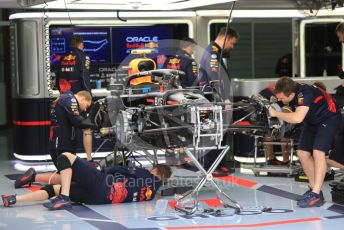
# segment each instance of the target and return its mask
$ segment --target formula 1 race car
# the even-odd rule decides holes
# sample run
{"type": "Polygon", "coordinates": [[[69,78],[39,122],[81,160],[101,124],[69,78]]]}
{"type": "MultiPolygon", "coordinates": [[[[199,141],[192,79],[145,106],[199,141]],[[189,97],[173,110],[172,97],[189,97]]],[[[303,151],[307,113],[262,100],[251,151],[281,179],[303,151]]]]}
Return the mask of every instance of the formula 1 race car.
{"type": "Polygon", "coordinates": [[[270,105],[278,110],[282,109],[276,104],[259,95],[254,95],[249,98],[233,103],[221,99],[216,84],[212,84],[212,91],[204,92],[198,87],[182,89],[179,85],[179,78],[185,74],[181,71],[169,69],[161,69],[141,72],[129,76],[123,84],[112,84],[107,88],[111,91],[111,95],[97,101],[94,106],[91,118],[98,132],[105,137],[110,137],[118,143],[115,143],[130,150],[141,149],[158,149],[180,147],[199,149],[215,149],[220,147],[225,131],[241,132],[250,135],[269,135],[278,138],[291,128],[282,120],[269,116],[268,109],[270,105]],[[232,124],[228,118],[233,111],[244,111],[245,115],[232,124]],[[132,86],[130,82],[141,77],[148,77],[151,81],[132,86]],[[249,125],[242,125],[242,121],[249,121],[249,125]]]}
{"type": "MultiPolygon", "coordinates": [[[[219,188],[213,180],[212,174],[227,152],[230,147],[223,142],[225,131],[246,132],[250,135],[265,135],[269,133],[273,135],[281,135],[285,129],[284,121],[268,116],[268,107],[273,106],[278,109],[277,105],[273,105],[262,97],[254,96],[239,102],[231,103],[228,98],[222,100],[220,91],[216,82],[211,84],[211,90],[206,92],[197,87],[193,88],[181,88],[178,83],[180,77],[185,74],[179,70],[165,69],[160,69],[136,73],[128,77],[123,84],[110,84],[109,88],[111,95],[97,101],[93,107],[89,117],[100,135],[111,139],[114,144],[114,148],[122,149],[130,154],[135,151],[144,151],[149,159],[148,150],[167,149],[183,149],[187,155],[202,173],[203,177],[193,191],[184,196],[178,200],[175,209],[187,214],[194,213],[197,207],[198,193],[206,181],[212,182],[217,189],[219,188]],[[253,124],[246,126],[238,125],[237,123],[231,124],[226,120],[232,112],[242,110],[249,113],[238,120],[249,119],[253,124]],[[204,169],[199,160],[203,157],[206,151],[218,148],[219,154],[208,170],[204,169]],[[147,81],[132,86],[130,82],[144,76],[147,81]],[[190,196],[194,202],[191,209],[184,203],[190,196]]],[[[231,203],[230,207],[239,212],[241,206],[222,191],[218,191],[231,203]]],[[[154,152],[155,162],[158,161],[154,152]]]]}
{"type": "Polygon", "coordinates": [[[98,129],[101,136],[110,136],[116,139],[117,143],[131,150],[138,149],[150,149],[178,147],[192,147],[199,149],[205,147],[210,148],[216,148],[220,146],[223,136],[223,102],[212,100],[214,92],[206,94],[197,88],[183,89],[179,87],[179,77],[185,73],[177,70],[167,69],[156,70],[141,72],[129,76],[124,84],[111,84],[109,88],[111,95],[103,99],[99,100],[95,103],[92,121],[98,129]],[[129,82],[137,78],[151,76],[151,82],[147,82],[139,85],[131,86],[129,82]]]}

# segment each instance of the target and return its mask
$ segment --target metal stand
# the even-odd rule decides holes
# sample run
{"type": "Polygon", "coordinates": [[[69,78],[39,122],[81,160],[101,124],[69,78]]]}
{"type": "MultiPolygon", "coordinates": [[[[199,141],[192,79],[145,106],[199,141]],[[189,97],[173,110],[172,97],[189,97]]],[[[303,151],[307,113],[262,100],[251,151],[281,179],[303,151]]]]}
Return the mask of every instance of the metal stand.
{"type": "Polygon", "coordinates": [[[183,213],[189,215],[194,214],[197,209],[199,201],[199,192],[204,185],[207,180],[212,183],[214,187],[218,190],[219,194],[228,199],[231,203],[230,205],[224,202],[220,199],[221,203],[228,208],[233,208],[235,211],[235,213],[239,213],[242,208],[239,203],[229,197],[217,184],[213,179],[212,173],[217,167],[224,157],[226,153],[229,149],[229,145],[225,147],[221,147],[222,151],[217,158],[213,163],[210,168],[206,171],[195,156],[189,149],[185,148],[185,153],[190,157],[197,168],[203,173],[203,177],[198,184],[194,189],[184,194],[177,202],[175,206],[175,210],[183,213]]]}
{"type": "MultiPolygon", "coordinates": [[[[261,141],[262,144],[265,145],[269,144],[274,145],[289,145],[290,147],[290,162],[288,167],[288,165],[282,166],[284,165],[267,165],[267,162],[264,166],[258,167],[257,164],[257,158],[258,152],[259,142],[262,137],[256,136],[255,135],[254,149],[255,147],[254,154],[254,166],[252,169],[253,173],[257,176],[264,174],[272,173],[273,174],[285,174],[289,176],[296,174],[300,167],[301,166],[296,166],[293,164],[294,148],[294,143],[293,139],[289,139],[289,142],[281,141],[261,141]]],[[[265,159],[267,159],[266,152],[265,150],[265,159]]]]}

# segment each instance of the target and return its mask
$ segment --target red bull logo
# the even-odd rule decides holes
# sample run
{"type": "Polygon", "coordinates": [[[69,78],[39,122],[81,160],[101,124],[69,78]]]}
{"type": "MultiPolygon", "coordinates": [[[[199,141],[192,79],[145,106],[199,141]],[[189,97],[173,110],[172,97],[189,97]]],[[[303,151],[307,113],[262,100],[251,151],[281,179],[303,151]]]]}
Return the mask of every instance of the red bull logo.
{"type": "Polygon", "coordinates": [[[74,66],[76,63],[76,56],[71,54],[66,56],[62,59],[61,64],[63,66],[74,66]]]}
{"type": "Polygon", "coordinates": [[[152,198],[153,193],[151,189],[151,187],[147,187],[147,189],[145,193],[146,200],[151,200],[152,198]]]}
{"type": "Polygon", "coordinates": [[[150,49],[154,48],[158,48],[158,43],[151,42],[146,44],[145,45],[146,48],[152,48],[150,49]]]}
{"type": "Polygon", "coordinates": [[[128,193],[127,189],[126,189],[124,184],[120,182],[116,183],[113,183],[113,185],[110,192],[109,196],[109,200],[110,198],[112,204],[116,203],[120,203],[124,201],[126,198],[128,194],[128,193]]]}
{"type": "Polygon", "coordinates": [[[167,68],[172,69],[180,69],[180,59],[176,58],[171,58],[173,59],[170,59],[167,65],[167,68]]]}

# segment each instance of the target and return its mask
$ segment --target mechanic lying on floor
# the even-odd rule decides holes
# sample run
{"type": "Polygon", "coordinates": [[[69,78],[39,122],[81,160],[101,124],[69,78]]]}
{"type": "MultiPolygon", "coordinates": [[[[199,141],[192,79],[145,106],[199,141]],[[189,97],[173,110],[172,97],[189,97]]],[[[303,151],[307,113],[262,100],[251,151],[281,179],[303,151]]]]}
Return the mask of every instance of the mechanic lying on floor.
{"type": "Polygon", "coordinates": [[[71,201],[89,204],[110,204],[126,202],[135,202],[152,200],[162,183],[171,177],[171,168],[166,165],[156,164],[150,171],[137,167],[132,174],[127,167],[119,166],[114,166],[105,172],[93,168],[90,163],[70,153],[66,152],[58,156],[57,164],[61,177],[61,185],[47,185],[40,190],[28,193],[24,195],[2,195],[3,204],[6,207],[16,204],[17,202],[32,201],[39,201],[49,199],[51,201],[42,205],[51,210],[66,209],[71,207],[71,201]],[[58,196],[52,199],[50,198],[58,196]]]}

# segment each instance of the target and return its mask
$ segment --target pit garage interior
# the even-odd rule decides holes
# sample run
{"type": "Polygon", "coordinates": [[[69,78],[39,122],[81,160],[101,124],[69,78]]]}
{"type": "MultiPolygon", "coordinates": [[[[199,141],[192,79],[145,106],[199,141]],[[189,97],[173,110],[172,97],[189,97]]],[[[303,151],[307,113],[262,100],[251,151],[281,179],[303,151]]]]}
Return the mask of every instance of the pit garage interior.
{"type": "MultiPolygon", "coordinates": [[[[338,24],[343,22],[344,11],[343,0],[159,0],[1,0],[0,5],[0,193],[0,229],[216,229],[343,229],[344,207],[344,166],[329,164],[322,188],[325,203],[318,206],[303,208],[298,205],[299,196],[309,190],[309,184],[298,157],[297,150],[302,124],[293,125],[269,115],[269,107],[284,111],[275,101],[261,97],[260,92],[274,83],[282,76],[288,76],[297,83],[311,85],[317,82],[323,83],[327,91],[336,101],[338,110],[343,114],[344,94],[337,89],[343,84],[344,48],[335,31],[338,24]],[[105,171],[115,165],[120,165],[133,175],[144,168],[150,171],[155,164],[170,165],[172,176],[161,185],[152,200],[151,190],[136,193],[133,201],[148,201],[101,204],[89,204],[72,201],[71,206],[57,210],[51,210],[42,204],[53,204],[54,200],[45,200],[11,203],[9,195],[19,196],[40,190],[55,180],[37,181],[15,188],[15,184],[24,173],[33,169],[37,174],[51,172],[60,175],[52,161],[50,141],[52,127],[51,106],[60,95],[56,85],[61,73],[61,59],[70,51],[70,38],[75,34],[83,37],[83,51],[90,62],[87,68],[93,100],[92,107],[85,115],[84,125],[93,130],[90,170],[105,171]],[[206,85],[196,84],[189,87],[180,87],[185,72],[172,68],[167,68],[165,59],[175,54],[181,47],[186,36],[194,40],[194,68],[201,69],[202,58],[209,43],[215,40],[221,28],[235,28],[239,35],[235,47],[219,57],[224,63],[211,67],[218,68],[218,79],[206,85]],[[151,83],[134,85],[132,81],[149,76],[151,83]],[[140,69],[140,63],[150,66],[150,69],[140,69]],[[209,162],[208,153],[216,152],[209,162]],[[270,159],[271,150],[276,159],[270,159]]],[[[76,156],[86,159],[81,129],[74,136],[76,156]]],[[[336,133],[332,142],[344,143],[336,133]]]]}

